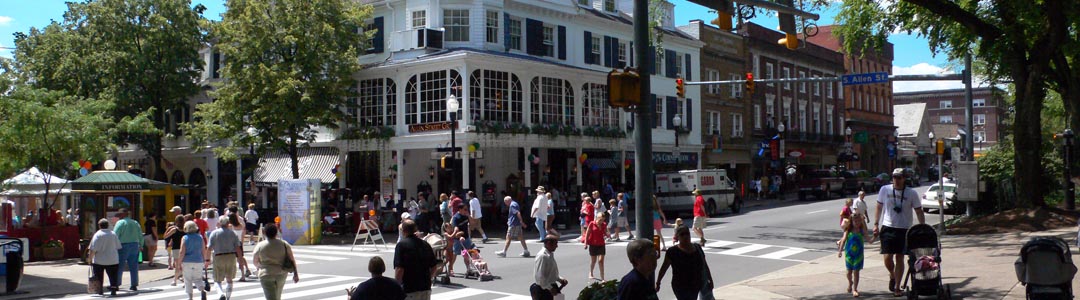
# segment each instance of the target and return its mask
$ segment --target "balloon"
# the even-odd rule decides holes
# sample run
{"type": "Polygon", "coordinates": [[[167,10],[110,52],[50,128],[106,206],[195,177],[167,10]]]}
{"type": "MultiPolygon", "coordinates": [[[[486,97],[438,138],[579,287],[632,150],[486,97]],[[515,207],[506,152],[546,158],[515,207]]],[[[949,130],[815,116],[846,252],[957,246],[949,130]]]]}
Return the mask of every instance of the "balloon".
{"type": "Polygon", "coordinates": [[[80,168],[79,172],[80,176],[86,176],[89,172],[88,170],[84,168],[80,168]]]}
{"type": "Polygon", "coordinates": [[[480,149],[480,144],[479,142],[475,142],[472,144],[475,149],[478,150],[480,149]]]}
{"type": "Polygon", "coordinates": [[[92,165],[90,161],[82,161],[81,163],[81,167],[89,170],[90,169],[92,168],[92,165]]]}
{"type": "Polygon", "coordinates": [[[540,162],[540,158],[535,156],[534,156],[533,160],[533,164],[539,164],[540,162]]]}
{"type": "Polygon", "coordinates": [[[597,172],[599,168],[597,165],[593,165],[589,168],[591,168],[591,171],[596,172],[597,172]]]}
{"type": "Polygon", "coordinates": [[[469,144],[467,150],[468,148],[468,152],[475,152],[477,151],[477,147],[476,149],[475,145],[469,144]]]}
{"type": "Polygon", "coordinates": [[[107,170],[115,170],[116,166],[116,162],[112,160],[106,160],[104,163],[104,168],[107,170]]]}
{"type": "Polygon", "coordinates": [[[79,162],[72,162],[71,166],[72,166],[73,169],[77,169],[82,167],[81,166],[79,162]]]}

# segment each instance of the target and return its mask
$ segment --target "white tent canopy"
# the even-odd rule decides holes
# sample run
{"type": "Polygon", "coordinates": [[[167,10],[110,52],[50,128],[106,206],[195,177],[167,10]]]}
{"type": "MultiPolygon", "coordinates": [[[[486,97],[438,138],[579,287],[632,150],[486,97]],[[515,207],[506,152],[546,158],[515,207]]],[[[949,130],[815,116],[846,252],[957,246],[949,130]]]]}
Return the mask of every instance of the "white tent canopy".
{"type": "Polygon", "coordinates": [[[28,170],[16,176],[3,181],[0,187],[4,191],[0,192],[0,196],[25,196],[44,195],[46,187],[46,178],[49,182],[49,194],[71,194],[69,181],[61,177],[41,172],[37,167],[33,167],[28,170]]]}

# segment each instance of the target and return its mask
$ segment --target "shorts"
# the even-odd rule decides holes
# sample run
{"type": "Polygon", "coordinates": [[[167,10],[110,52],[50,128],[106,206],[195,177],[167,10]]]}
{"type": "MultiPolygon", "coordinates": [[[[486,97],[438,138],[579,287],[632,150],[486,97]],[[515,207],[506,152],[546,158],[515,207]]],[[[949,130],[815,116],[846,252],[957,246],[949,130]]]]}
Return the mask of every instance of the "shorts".
{"type": "Polygon", "coordinates": [[[179,259],[178,252],[179,254],[179,249],[170,249],[168,250],[170,254],[173,259],[179,259]]]}
{"type": "Polygon", "coordinates": [[[881,226],[880,232],[881,246],[880,254],[903,254],[905,249],[906,237],[908,229],[904,228],[896,228],[885,226],[881,226]]]}
{"type": "Polygon", "coordinates": [[[581,228],[585,228],[586,222],[585,217],[579,217],[579,223],[581,227],[581,228]]]}
{"type": "Polygon", "coordinates": [[[693,220],[692,228],[695,229],[705,229],[707,224],[707,218],[705,217],[694,217],[693,220]]]}
{"type": "Polygon", "coordinates": [[[214,255],[212,260],[213,272],[213,277],[216,282],[223,282],[226,278],[230,279],[236,277],[237,269],[237,256],[235,254],[214,255]]]}
{"type": "Polygon", "coordinates": [[[467,249],[474,249],[475,247],[474,245],[469,238],[467,238],[463,241],[459,240],[454,243],[453,248],[453,255],[460,255],[461,251],[467,249]]]}
{"type": "Polygon", "coordinates": [[[507,230],[507,239],[510,240],[521,238],[522,236],[523,231],[522,226],[518,225],[514,226],[510,226],[507,230]]]}
{"type": "Polygon", "coordinates": [[[606,255],[606,246],[604,245],[589,245],[588,249],[590,257],[591,256],[597,256],[606,255]]]}
{"type": "Polygon", "coordinates": [[[249,223],[244,223],[246,224],[245,227],[247,234],[258,235],[258,229],[259,229],[257,224],[249,223]]]}
{"type": "Polygon", "coordinates": [[[148,234],[144,234],[143,238],[144,244],[145,245],[156,245],[156,241],[153,237],[153,235],[148,234]]]}
{"type": "Polygon", "coordinates": [[[629,227],[628,224],[628,218],[624,216],[617,218],[617,226],[622,227],[629,227]]]}
{"type": "Polygon", "coordinates": [[[469,218],[469,224],[470,228],[478,229],[481,228],[481,224],[480,219],[474,218],[469,218]]]}
{"type": "Polygon", "coordinates": [[[662,221],[658,219],[654,219],[653,222],[653,226],[654,230],[661,230],[663,227],[662,221]]]}

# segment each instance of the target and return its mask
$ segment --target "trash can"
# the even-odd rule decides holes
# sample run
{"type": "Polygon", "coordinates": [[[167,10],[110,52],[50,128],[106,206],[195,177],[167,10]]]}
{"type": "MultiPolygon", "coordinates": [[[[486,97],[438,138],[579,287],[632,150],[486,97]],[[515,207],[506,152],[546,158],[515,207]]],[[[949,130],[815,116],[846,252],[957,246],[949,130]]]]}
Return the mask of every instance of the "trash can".
{"type": "Polygon", "coordinates": [[[556,228],[559,230],[566,230],[570,221],[568,216],[574,211],[566,206],[556,208],[555,212],[556,216],[555,215],[556,228]]]}
{"type": "Polygon", "coordinates": [[[22,257],[25,250],[25,245],[23,245],[21,240],[15,239],[6,239],[3,249],[6,260],[5,277],[5,291],[9,294],[13,293],[17,290],[22,278],[24,266],[24,263],[22,257]],[[15,246],[11,246],[12,242],[15,246]]]}

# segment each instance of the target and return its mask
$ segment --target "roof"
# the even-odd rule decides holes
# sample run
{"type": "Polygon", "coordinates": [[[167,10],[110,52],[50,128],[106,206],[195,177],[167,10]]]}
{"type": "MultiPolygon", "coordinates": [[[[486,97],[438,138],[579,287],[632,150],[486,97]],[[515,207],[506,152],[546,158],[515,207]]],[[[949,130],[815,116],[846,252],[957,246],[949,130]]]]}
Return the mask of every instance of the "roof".
{"type": "Polygon", "coordinates": [[[0,193],[0,195],[7,196],[18,196],[41,195],[45,194],[45,178],[49,178],[49,194],[65,194],[70,193],[70,189],[66,185],[69,181],[61,177],[42,172],[37,167],[31,167],[30,169],[13,177],[3,181],[3,186],[7,188],[0,193]]]}
{"type": "Polygon", "coordinates": [[[125,171],[108,171],[102,170],[93,172],[71,182],[73,191],[143,191],[148,190],[150,181],[146,179],[125,171]]]}
{"type": "MultiPolygon", "coordinates": [[[[298,163],[299,179],[318,179],[325,185],[333,182],[338,178],[333,171],[339,163],[338,149],[330,147],[319,147],[315,148],[303,148],[298,150],[298,163]]],[[[292,179],[292,172],[291,159],[286,152],[277,151],[269,153],[260,160],[259,167],[255,171],[255,182],[272,186],[282,179],[292,179]]]]}
{"type": "Polygon", "coordinates": [[[426,60],[430,60],[448,56],[471,53],[475,53],[517,59],[569,68],[606,74],[608,71],[599,71],[574,65],[567,64],[529,55],[510,52],[489,50],[470,48],[451,48],[418,57],[414,59],[391,60],[369,64],[364,66],[364,68],[371,68],[382,67],[421,62],[426,60]]]}
{"type": "Polygon", "coordinates": [[[900,136],[915,136],[919,134],[926,112],[926,103],[911,103],[913,104],[893,105],[894,124],[897,128],[897,131],[900,136]]]}

